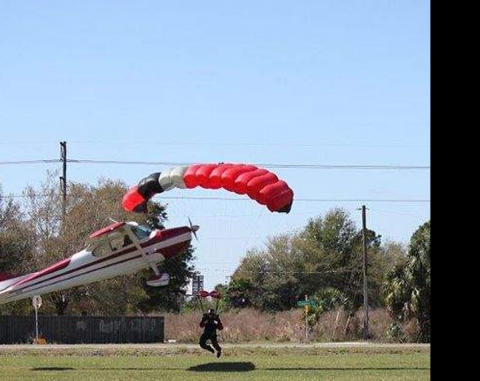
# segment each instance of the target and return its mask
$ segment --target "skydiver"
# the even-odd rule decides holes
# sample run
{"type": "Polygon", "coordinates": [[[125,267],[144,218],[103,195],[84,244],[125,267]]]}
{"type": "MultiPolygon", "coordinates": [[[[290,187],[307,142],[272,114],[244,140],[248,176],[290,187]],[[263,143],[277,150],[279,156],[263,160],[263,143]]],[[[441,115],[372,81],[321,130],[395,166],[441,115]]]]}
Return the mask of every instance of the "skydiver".
{"type": "Polygon", "coordinates": [[[201,348],[205,349],[212,353],[215,353],[214,348],[217,350],[216,357],[220,358],[222,349],[218,343],[217,338],[217,329],[222,331],[223,327],[221,320],[217,314],[216,314],[214,309],[209,309],[208,313],[204,313],[202,319],[200,323],[200,327],[204,328],[204,332],[202,334],[200,338],[199,344],[201,348]],[[212,346],[206,344],[207,340],[211,341],[212,346]]]}

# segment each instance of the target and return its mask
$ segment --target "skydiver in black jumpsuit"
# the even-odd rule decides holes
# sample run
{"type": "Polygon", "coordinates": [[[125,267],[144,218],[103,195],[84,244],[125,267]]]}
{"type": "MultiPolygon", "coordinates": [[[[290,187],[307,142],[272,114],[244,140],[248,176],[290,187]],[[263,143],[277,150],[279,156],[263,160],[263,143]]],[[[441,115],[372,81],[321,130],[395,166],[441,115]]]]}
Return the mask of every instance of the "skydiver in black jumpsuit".
{"type": "Polygon", "coordinates": [[[214,348],[217,350],[217,358],[221,356],[222,349],[218,343],[217,338],[217,329],[222,331],[223,326],[221,321],[219,317],[215,312],[215,310],[211,309],[206,313],[204,314],[200,323],[200,327],[204,328],[204,332],[202,334],[200,338],[199,344],[201,348],[208,350],[210,352],[215,353],[214,348]],[[206,344],[207,340],[211,340],[212,346],[206,344]]]}

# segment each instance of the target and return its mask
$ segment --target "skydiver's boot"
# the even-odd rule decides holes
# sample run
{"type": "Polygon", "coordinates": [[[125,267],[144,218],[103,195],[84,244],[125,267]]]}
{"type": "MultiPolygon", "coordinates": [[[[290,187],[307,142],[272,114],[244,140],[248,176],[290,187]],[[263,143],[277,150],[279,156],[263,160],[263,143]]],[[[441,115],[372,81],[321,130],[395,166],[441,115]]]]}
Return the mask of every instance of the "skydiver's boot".
{"type": "Polygon", "coordinates": [[[218,359],[221,355],[222,351],[220,350],[218,350],[216,356],[218,359]]]}

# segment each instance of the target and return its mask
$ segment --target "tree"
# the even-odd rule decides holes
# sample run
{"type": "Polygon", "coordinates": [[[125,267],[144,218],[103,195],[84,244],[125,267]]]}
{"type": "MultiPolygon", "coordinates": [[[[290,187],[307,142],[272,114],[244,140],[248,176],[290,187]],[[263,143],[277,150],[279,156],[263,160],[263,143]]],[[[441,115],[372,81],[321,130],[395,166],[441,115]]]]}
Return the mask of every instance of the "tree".
{"type": "Polygon", "coordinates": [[[297,299],[298,285],[298,274],[303,272],[302,261],[297,259],[292,250],[293,246],[291,241],[292,237],[287,235],[269,238],[266,251],[250,250],[242,260],[240,265],[233,275],[228,290],[228,297],[237,307],[241,299],[244,306],[250,305],[261,310],[273,311],[289,309],[294,305],[297,299]]]}
{"type": "Polygon", "coordinates": [[[430,220],[419,227],[412,236],[409,247],[406,262],[398,265],[386,274],[384,285],[384,294],[388,310],[395,322],[403,322],[408,320],[414,318],[418,321],[420,330],[417,340],[423,342],[430,342],[430,321],[431,307],[430,303],[431,285],[431,263],[430,240],[430,220]]]}
{"type": "MultiPolygon", "coordinates": [[[[294,307],[298,299],[303,298],[305,294],[312,295],[316,292],[327,287],[334,288],[346,295],[357,308],[363,304],[362,281],[362,234],[345,210],[337,208],[328,212],[325,216],[309,220],[304,229],[297,233],[280,235],[268,239],[265,250],[250,250],[232,277],[236,299],[240,295],[255,307],[266,310],[284,310],[294,307]],[[255,293],[252,289],[259,290],[255,293]],[[241,289],[242,284],[245,288],[241,289]]],[[[367,236],[370,259],[371,282],[370,299],[373,304],[380,304],[379,290],[385,267],[390,265],[381,248],[380,236],[369,229],[367,236]]]]}
{"type": "MultiPolygon", "coordinates": [[[[345,332],[348,328],[350,319],[355,315],[356,309],[346,295],[337,289],[329,287],[318,290],[311,299],[316,303],[310,307],[312,312],[307,316],[307,321],[310,328],[313,328],[318,322],[323,314],[340,307],[347,313],[347,321],[345,325],[345,332]]],[[[340,309],[338,312],[332,337],[334,337],[337,328],[340,309]]]]}
{"type": "Polygon", "coordinates": [[[25,264],[32,259],[33,239],[26,226],[19,204],[15,203],[12,199],[3,197],[0,191],[0,273],[9,273],[13,275],[20,274],[25,270],[25,264]]]}
{"type": "MultiPolygon", "coordinates": [[[[0,281],[5,278],[12,277],[23,274],[28,270],[27,264],[32,261],[34,249],[34,240],[27,227],[19,204],[15,202],[12,198],[3,197],[0,186],[0,281]]],[[[15,313],[24,314],[31,310],[31,305],[29,301],[21,301],[0,306],[0,313],[15,314],[15,313]]]]}
{"type": "Polygon", "coordinates": [[[430,220],[417,230],[412,237],[409,249],[409,260],[406,273],[409,283],[413,285],[412,295],[411,300],[412,310],[418,320],[420,327],[420,341],[425,342],[430,341],[431,289],[431,256],[430,243],[431,239],[430,234],[430,220]]]}

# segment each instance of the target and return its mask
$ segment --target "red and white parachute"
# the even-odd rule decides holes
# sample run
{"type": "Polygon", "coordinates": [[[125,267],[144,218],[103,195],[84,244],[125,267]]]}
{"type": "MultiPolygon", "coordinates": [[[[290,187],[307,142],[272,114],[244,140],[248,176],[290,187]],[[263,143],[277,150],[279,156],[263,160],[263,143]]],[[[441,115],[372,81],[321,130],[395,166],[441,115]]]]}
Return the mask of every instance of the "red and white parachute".
{"type": "Polygon", "coordinates": [[[199,300],[202,311],[205,312],[205,309],[201,299],[205,299],[209,297],[216,299],[216,303],[215,310],[218,314],[218,310],[219,302],[222,296],[217,290],[213,290],[209,292],[205,290],[200,290],[197,295],[199,300]]]}
{"type": "Polygon", "coordinates": [[[221,299],[221,295],[218,291],[214,290],[210,292],[209,292],[205,290],[202,290],[198,292],[197,296],[201,298],[205,298],[210,297],[217,299],[221,299]]]}
{"type": "Polygon", "coordinates": [[[249,164],[234,164],[221,163],[217,164],[198,164],[187,166],[177,166],[162,172],[153,173],[141,180],[124,195],[122,205],[125,210],[132,212],[147,212],[147,202],[156,194],[176,188],[184,188],[191,189],[199,186],[206,189],[224,189],[241,195],[245,194],[260,204],[266,206],[271,212],[290,213],[293,201],[293,192],[286,182],[280,179],[273,173],[265,169],[249,164]]]}

